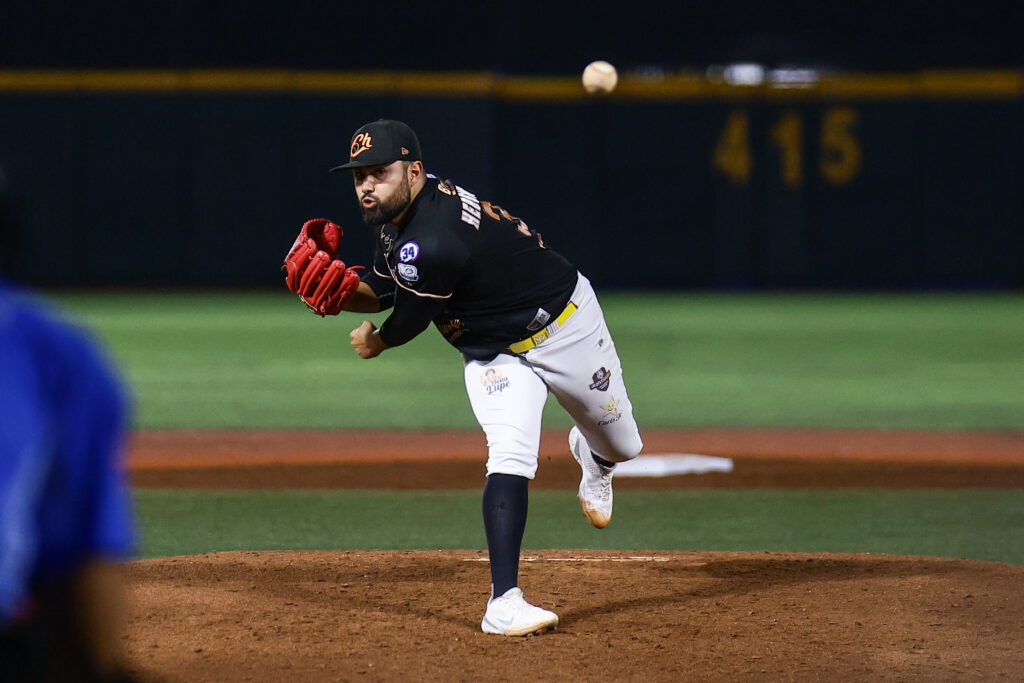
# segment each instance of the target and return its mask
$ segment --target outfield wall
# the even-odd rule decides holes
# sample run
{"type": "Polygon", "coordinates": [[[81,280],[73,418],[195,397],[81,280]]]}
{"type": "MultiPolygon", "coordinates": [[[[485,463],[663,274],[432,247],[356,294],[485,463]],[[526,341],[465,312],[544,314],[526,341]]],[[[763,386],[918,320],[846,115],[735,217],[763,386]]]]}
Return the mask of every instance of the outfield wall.
{"type": "Polygon", "coordinates": [[[325,172],[346,157],[349,133],[362,123],[381,116],[407,120],[420,134],[428,170],[455,180],[523,218],[604,287],[1021,287],[1024,281],[1024,77],[1013,71],[833,78],[803,89],[733,88],[699,79],[626,77],[614,97],[585,97],[574,78],[502,78],[487,74],[439,74],[246,71],[74,72],[0,71],[0,161],[21,240],[6,256],[25,280],[52,284],[273,285],[279,281],[278,264],[304,218],[331,216],[347,227],[345,254],[351,262],[367,261],[370,240],[359,219],[348,178],[325,172]]]}

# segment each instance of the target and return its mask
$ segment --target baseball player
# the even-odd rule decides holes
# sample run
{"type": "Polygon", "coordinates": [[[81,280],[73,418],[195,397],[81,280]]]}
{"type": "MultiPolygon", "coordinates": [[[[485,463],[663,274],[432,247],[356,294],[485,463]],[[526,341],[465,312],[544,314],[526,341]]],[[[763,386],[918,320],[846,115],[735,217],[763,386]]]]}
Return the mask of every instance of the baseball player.
{"type": "Polygon", "coordinates": [[[327,315],[341,311],[370,312],[392,310],[379,329],[367,320],[350,333],[350,344],[364,360],[411,341],[431,323],[463,356],[465,386],[476,417],[487,437],[488,455],[483,500],[483,513],[493,585],[481,626],[484,632],[518,637],[556,627],[558,615],[528,603],[517,583],[520,548],[526,522],[528,484],[537,471],[542,411],[549,391],[574,420],[568,445],[582,472],[578,495],[584,513],[594,527],[605,528],[612,515],[612,477],[616,463],[635,458],[642,447],[615,346],[590,283],[571,263],[547,246],[539,233],[504,209],[477,197],[471,190],[426,173],[417,136],[406,123],[380,119],[360,127],[351,138],[348,162],[330,170],[351,170],[360,211],[377,238],[372,264],[360,274],[337,258],[342,229],[323,218],[306,222],[285,260],[286,283],[316,314],[327,315]]]}
{"type": "Polygon", "coordinates": [[[127,558],[133,547],[133,532],[127,488],[118,467],[123,445],[126,405],[119,382],[93,343],[83,333],[0,281],[0,393],[4,404],[0,414],[0,679],[15,681],[128,681],[122,641],[124,618],[117,569],[112,560],[127,558]]]}

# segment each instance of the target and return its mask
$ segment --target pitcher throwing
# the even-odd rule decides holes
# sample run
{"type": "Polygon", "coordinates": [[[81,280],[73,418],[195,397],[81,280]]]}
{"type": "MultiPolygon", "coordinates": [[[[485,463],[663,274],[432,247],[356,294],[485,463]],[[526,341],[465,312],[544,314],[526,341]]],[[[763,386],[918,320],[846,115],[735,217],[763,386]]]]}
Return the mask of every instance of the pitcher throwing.
{"type": "Polygon", "coordinates": [[[485,632],[519,637],[558,626],[557,614],[527,603],[518,584],[520,550],[527,517],[528,483],[537,473],[542,411],[550,391],[575,422],[568,436],[569,449],[583,471],[578,496],[584,513],[594,527],[604,528],[612,518],[612,478],[616,463],[635,458],[643,449],[615,346],[590,282],[567,260],[546,246],[540,234],[499,206],[480,199],[468,189],[426,173],[417,137],[409,126],[399,121],[380,120],[364,125],[352,136],[348,162],[330,170],[351,170],[362,216],[377,236],[372,266],[359,273],[337,258],[343,230],[324,218],[307,221],[285,260],[286,284],[318,315],[393,310],[379,328],[366,320],[350,334],[351,345],[364,360],[409,342],[433,323],[446,340],[462,353],[466,389],[476,417],[486,435],[488,453],[482,510],[490,558],[491,592],[481,626],[485,632]]]}

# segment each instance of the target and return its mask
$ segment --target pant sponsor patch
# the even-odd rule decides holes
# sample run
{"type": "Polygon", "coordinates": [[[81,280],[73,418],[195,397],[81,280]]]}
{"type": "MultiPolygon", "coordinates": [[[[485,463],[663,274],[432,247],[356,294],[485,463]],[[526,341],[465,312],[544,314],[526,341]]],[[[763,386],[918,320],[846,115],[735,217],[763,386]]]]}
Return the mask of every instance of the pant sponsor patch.
{"type": "Polygon", "coordinates": [[[611,376],[611,372],[604,367],[600,367],[592,376],[593,382],[588,386],[592,390],[607,391],[609,387],[611,376]]]}
{"type": "Polygon", "coordinates": [[[510,385],[510,380],[499,370],[495,368],[487,368],[481,375],[481,382],[487,394],[491,395],[502,391],[510,385]]]}
{"type": "Polygon", "coordinates": [[[598,425],[603,426],[616,422],[621,418],[621,414],[618,408],[619,402],[614,396],[609,396],[609,402],[600,405],[600,406],[604,412],[601,419],[597,422],[598,425]]]}

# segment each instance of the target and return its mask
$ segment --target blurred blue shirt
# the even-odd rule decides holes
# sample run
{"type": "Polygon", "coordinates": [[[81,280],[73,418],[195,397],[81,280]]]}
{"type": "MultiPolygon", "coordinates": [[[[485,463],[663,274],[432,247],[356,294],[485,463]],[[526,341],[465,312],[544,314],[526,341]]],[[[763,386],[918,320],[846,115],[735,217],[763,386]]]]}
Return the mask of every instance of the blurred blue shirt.
{"type": "Polygon", "coordinates": [[[134,540],[129,495],[120,466],[123,453],[127,402],[117,377],[89,336],[35,299],[30,299],[0,280],[0,627],[28,606],[35,581],[61,579],[90,557],[125,558],[132,550],[134,540]]]}

